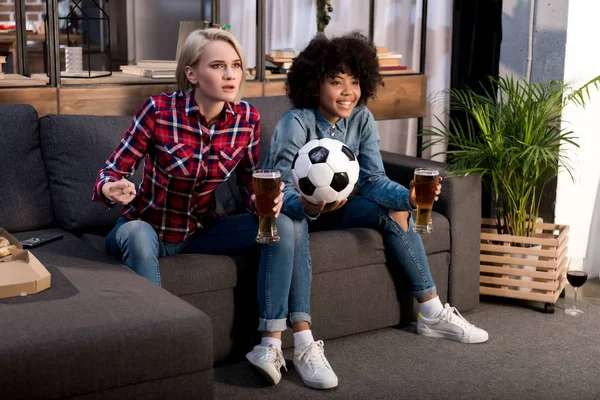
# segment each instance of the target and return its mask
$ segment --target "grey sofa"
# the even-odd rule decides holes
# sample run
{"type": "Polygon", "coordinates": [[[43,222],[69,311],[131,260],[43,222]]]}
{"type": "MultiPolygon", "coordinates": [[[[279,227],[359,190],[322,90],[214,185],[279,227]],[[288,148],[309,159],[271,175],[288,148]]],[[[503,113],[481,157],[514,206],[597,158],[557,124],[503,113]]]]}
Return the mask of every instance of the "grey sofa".
{"type": "MultiPolygon", "coordinates": [[[[61,231],[65,238],[32,250],[52,274],[52,288],[37,295],[0,300],[0,399],[179,399],[212,398],[213,366],[241,358],[256,340],[257,309],[256,292],[257,254],[234,256],[183,255],[161,259],[161,274],[164,288],[156,287],[104,253],[104,237],[118,217],[118,209],[109,210],[90,199],[95,176],[131,121],[129,117],[50,115],[39,119],[34,109],[27,105],[0,106],[0,226],[22,239],[43,231],[61,231]]],[[[342,231],[313,233],[310,240],[313,263],[312,316],[315,337],[329,339],[413,321],[414,303],[402,272],[387,267],[381,235],[371,229],[354,229],[342,231]]],[[[428,258],[441,298],[464,311],[478,306],[480,181],[473,177],[444,180],[444,191],[434,214],[435,233],[423,237],[428,258]]],[[[266,153],[276,121],[290,105],[285,97],[249,99],[261,111],[261,154],[266,153]]],[[[407,185],[416,166],[431,165],[443,170],[443,164],[383,152],[388,176],[407,185]]],[[[219,208],[235,212],[240,200],[233,180],[218,188],[219,208]]]]}

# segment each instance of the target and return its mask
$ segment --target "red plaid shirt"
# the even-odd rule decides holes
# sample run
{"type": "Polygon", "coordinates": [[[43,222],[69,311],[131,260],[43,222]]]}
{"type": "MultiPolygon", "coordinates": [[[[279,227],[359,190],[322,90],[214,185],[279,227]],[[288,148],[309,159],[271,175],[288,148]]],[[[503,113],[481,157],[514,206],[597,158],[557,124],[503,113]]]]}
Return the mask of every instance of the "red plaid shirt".
{"type": "Polygon", "coordinates": [[[102,187],[106,182],[115,181],[131,176],[143,158],[145,162],[142,182],[133,201],[122,208],[121,214],[132,220],[140,219],[153,226],[161,240],[174,243],[185,241],[199,228],[206,228],[215,223],[218,217],[215,211],[216,201],[214,192],[218,185],[228,179],[232,172],[236,172],[238,184],[247,209],[253,209],[250,198],[254,191],[252,183],[252,170],[257,166],[259,159],[260,124],[258,111],[248,103],[243,102],[239,104],[225,103],[224,110],[225,118],[210,127],[200,112],[193,93],[177,92],[152,97],[140,108],[120,143],[98,174],[92,199],[111,204],[102,193],[102,187]]]}

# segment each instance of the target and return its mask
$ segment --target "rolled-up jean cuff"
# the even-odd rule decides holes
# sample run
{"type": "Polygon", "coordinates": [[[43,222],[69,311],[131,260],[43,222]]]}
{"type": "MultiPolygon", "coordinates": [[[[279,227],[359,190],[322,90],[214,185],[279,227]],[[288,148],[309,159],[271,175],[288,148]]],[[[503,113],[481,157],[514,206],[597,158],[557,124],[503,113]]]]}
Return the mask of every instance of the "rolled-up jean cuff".
{"type": "Polygon", "coordinates": [[[289,320],[290,324],[291,324],[299,322],[306,322],[310,325],[312,322],[311,316],[309,314],[302,312],[291,312],[289,316],[289,320]]]}
{"type": "Polygon", "coordinates": [[[287,328],[285,317],[284,319],[268,319],[270,320],[263,319],[259,319],[258,331],[279,332],[285,331],[287,328]]]}
{"type": "Polygon", "coordinates": [[[437,290],[435,285],[430,288],[418,291],[414,291],[412,292],[414,297],[418,300],[432,295],[437,293],[437,290]]]}

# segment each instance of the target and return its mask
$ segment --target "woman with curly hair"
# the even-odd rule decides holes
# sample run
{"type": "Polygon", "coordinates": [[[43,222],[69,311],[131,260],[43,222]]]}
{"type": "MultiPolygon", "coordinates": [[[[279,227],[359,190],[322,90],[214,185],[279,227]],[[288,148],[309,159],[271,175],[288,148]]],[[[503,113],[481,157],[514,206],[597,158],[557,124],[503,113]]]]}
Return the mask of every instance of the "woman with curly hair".
{"type": "MultiPolygon", "coordinates": [[[[265,166],[281,170],[285,185],[282,212],[295,221],[296,232],[304,232],[296,238],[295,257],[310,257],[308,246],[308,231],[366,227],[376,229],[382,233],[385,246],[391,262],[405,271],[409,278],[413,295],[419,302],[418,333],[425,336],[451,339],[466,343],[481,343],[488,339],[487,332],[469,323],[450,305],[441,304],[428,264],[420,236],[412,230],[414,225],[409,212],[415,208],[415,195],[412,181],[409,189],[389,179],[385,174],[379,147],[380,140],[373,116],[365,105],[383,83],[379,71],[376,50],[361,33],[355,32],[331,39],[318,34],[294,60],[288,75],[286,89],[294,107],[285,113],[277,124],[265,166]],[[346,200],[328,204],[313,204],[304,198],[294,187],[290,172],[294,157],[307,141],[322,138],[332,138],[342,141],[357,155],[360,166],[358,185],[361,194],[351,196],[346,200]]],[[[295,336],[303,335],[309,347],[296,346],[293,363],[307,385],[314,387],[326,388],[337,385],[337,377],[324,356],[322,341],[314,342],[309,330],[295,332],[295,336]]],[[[291,290],[304,290],[306,294],[300,298],[309,298],[311,280],[295,270],[291,290]]],[[[441,185],[437,185],[436,200],[441,191],[441,185]]]]}

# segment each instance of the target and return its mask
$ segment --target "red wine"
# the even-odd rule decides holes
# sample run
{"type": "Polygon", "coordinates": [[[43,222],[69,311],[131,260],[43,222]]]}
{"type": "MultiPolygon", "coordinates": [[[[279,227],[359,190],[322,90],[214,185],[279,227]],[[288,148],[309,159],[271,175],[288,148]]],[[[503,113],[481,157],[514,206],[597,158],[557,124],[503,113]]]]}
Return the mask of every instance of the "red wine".
{"type": "Polygon", "coordinates": [[[579,287],[583,285],[586,281],[587,279],[587,272],[583,271],[576,270],[572,271],[568,271],[567,274],[567,278],[572,287],[579,287]]]}

